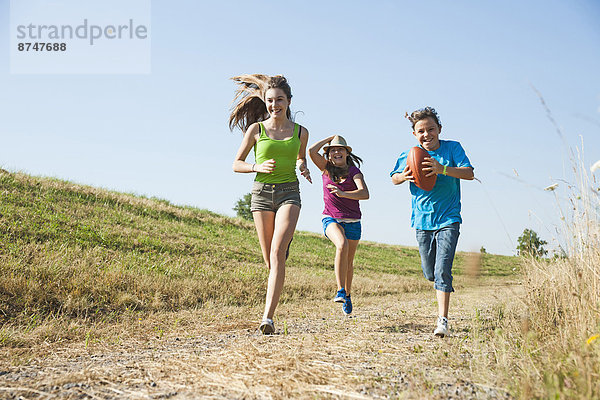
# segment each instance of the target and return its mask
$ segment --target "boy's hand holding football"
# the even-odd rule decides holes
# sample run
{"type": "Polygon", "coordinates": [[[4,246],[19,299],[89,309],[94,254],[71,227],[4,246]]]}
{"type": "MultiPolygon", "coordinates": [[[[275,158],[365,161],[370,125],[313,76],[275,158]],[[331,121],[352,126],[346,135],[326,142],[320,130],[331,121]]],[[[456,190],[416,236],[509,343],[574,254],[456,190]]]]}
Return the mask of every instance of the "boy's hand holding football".
{"type": "Polygon", "coordinates": [[[427,174],[424,176],[429,177],[435,175],[442,174],[443,172],[444,166],[440,164],[437,160],[431,157],[426,157],[422,163],[423,167],[422,170],[427,174]]]}

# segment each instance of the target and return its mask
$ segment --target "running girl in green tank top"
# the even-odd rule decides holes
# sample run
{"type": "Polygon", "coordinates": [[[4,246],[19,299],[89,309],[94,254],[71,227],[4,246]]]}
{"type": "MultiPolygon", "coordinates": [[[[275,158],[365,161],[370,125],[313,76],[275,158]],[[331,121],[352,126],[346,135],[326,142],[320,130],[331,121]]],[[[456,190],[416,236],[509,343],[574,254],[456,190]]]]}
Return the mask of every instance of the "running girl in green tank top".
{"type": "Polygon", "coordinates": [[[267,287],[266,302],[262,320],[258,329],[264,334],[273,334],[275,330],[273,316],[282,291],[285,273],[286,250],[292,239],[298,219],[301,205],[298,180],[295,173],[296,167],[306,179],[312,183],[306,163],[306,149],[308,138],[308,131],[303,127],[291,121],[291,112],[289,108],[292,96],[290,86],[283,76],[270,76],[256,74],[239,76],[232,78],[239,86],[234,101],[235,103],[229,121],[230,129],[239,128],[245,133],[233,164],[233,171],[241,173],[257,173],[252,188],[251,209],[266,266],[270,269],[267,287]],[[247,155],[254,147],[256,163],[246,163],[247,155]]]}

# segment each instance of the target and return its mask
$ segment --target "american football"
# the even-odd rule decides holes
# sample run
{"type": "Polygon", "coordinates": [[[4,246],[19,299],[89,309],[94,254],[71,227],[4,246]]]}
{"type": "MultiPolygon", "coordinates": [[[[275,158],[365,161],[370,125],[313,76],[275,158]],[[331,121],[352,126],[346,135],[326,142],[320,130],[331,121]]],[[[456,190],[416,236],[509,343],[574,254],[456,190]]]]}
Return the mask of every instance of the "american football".
{"type": "Polygon", "coordinates": [[[429,153],[423,149],[419,147],[413,147],[409,152],[407,159],[407,164],[409,168],[414,179],[416,186],[426,191],[432,190],[436,182],[437,177],[435,174],[429,177],[426,177],[426,172],[423,171],[423,167],[422,163],[424,159],[430,157],[429,153]]]}

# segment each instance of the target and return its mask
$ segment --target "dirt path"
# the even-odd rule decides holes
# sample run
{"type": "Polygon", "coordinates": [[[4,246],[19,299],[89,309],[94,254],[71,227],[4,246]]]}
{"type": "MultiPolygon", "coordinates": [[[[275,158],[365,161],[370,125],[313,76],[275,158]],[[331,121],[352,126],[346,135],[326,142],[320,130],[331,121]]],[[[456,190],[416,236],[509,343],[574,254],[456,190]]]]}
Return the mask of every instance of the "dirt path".
{"type": "Polygon", "coordinates": [[[355,312],[352,318],[344,317],[339,304],[326,302],[280,305],[276,317],[277,335],[265,337],[256,333],[257,320],[248,320],[259,315],[258,309],[206,310],[169,315],[176,320],[168,331],[157,330],[151,335],[120,334],[98,341],[86,341],[59,348],[47,345],[46,354],[22,366],[0,366],[0,399],[184,399],[207,398],[442,398],[467,399],[510,398],[505,389],[496,388],[473,373],[473,358],[486,355],[476,354],[472,345],[475,309],[481,310],[478,318],[486,318],[496,304],[515,293],[518,287],[498,284],[492,287],[475,287],[462,290],[452,297],[450,320],[452,335],[444,339],[432,337],[436,311],[432,293],[405,295],[401,297],[354,297],[355,312]]]}

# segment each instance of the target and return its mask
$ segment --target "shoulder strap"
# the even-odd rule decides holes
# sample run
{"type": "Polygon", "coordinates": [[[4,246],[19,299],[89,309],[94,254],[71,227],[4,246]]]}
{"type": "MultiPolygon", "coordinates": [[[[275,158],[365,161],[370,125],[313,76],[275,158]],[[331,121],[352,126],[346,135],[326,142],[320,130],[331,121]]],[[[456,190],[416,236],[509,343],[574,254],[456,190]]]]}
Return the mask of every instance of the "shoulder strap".
{"type": "Polygon", "coordinates": [[[295,124],[294,131],[294,136],[295,136],[297,131],[298,135],[298,138],[300,138],[300,135],[302,130],[302,126],[298,124],[295,124]]]}
{"type": "Polygon", "coordinates": [[[266,131],[262,123],[263,122],[258,122],[259,126],[259,137],[262,136],[263,133],[266,133],[266,131]]]}

